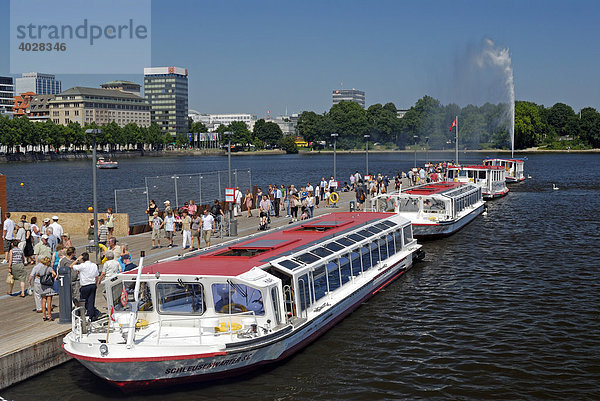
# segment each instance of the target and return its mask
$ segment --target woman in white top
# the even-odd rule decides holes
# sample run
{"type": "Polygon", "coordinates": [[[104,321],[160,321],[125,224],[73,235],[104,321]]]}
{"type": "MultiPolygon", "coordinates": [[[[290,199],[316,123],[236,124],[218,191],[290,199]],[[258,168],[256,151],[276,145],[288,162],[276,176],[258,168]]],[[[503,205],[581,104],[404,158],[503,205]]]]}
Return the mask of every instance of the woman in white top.
{"type": "Polygon", "coordinates": [[[32,241],[34,247],[39,241],[41,236],[39,227],[37,225],[37,219],[34,215],[30,220],[31,222],[30,226],[32,241]]]}

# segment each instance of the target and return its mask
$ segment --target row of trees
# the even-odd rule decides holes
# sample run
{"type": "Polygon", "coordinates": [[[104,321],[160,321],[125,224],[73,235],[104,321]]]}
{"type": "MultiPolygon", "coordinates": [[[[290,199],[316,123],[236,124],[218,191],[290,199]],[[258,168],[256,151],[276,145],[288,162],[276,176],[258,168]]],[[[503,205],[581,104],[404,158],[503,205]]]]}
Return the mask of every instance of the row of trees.
{"type": "Polygon", "coordinates": [[[110,151],[125,149],[161,148],[172,141],[171,135],[162,133],[159,125],[153,124],[149,127],[141,127],[133,123],[121,127],[115,122],[100,126],[94,123],[81,127],[78,123],[72,122],[65,126],[56,124],[49,120],[45,122],[33,122],[25,117],[11,119],[0,115],[0,145],[6,146],[8,151],[12,152],[17,146],[28,149],[45,150],[49,149],[58,150],[64,147],[79,150],[88,149],[92,143],[92,136],[85,133],[86,129],[102,129],[102,133],[97,135],[97,143],[102,147],[110,151]]]}
{"type": "MultiPolygon", "coordinates": [[[[415,143],[422,145],[426,143],[433,149],[449,149],[455,146],[455,131],[449,129],[457,115],[459,124],[459,147],[473,149],[488,148],[507,148],[511,147],[509,108],[507,104],[495,104],[487,103],[481,106],[468,105],[462,108],[456,104],[442,105],[438,100],[425,95],[412,106],[402,118],[397,118],[397,109],[393,103],[371,105],[366,111],[355,102],[341,102],[331,107],[329,111],[322,114],[306,111],[301,114],[298,123],[298,133],[304,137],[306,141],[316,143],[320,141],[332,142],[331,134],[338,134],[337,141],[340,148],[364,148],[365,135],[370,135],[369,140],[393,147],[404,148],[415,143]]],[[[560,103],[549,108],[529,102],[518,101],[515,105],[515,148],[520,149],[533,146],[543,146],[552,147],[580,145],[584,147],[600,147],[600,115],[594,108],[584,108],[577,116],[570,106],[560,103]]]]}

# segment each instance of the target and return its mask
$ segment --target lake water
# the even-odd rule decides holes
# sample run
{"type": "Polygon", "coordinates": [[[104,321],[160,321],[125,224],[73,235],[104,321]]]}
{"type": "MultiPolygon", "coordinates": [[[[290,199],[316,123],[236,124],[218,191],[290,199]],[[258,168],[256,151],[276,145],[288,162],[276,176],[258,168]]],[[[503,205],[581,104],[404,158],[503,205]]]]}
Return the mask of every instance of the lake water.
{"type": "MultiPolygon", "coordinates": [[[[401,399],[453,399],[470,400],[493,399],[600,399],[600,248],[600,154],[529,154],[524,169],[532,178],[510,187],[509,196],[489,203],[488,217],[481,216],[451,238],[424,243],[427,258],[308,347],[281,364],[265,368],[255,374],[220,382],[185,386],[126,396],[102,382],[78,363],[73,361],[0,392],[1,397],[14,400],[51,399],[91,401],[109,399],[145,400],[216,399],[288,400],[337,399],[360,400],[401,399]],[[553,192],[552,182],[561,189],[553,192]]],[[[77,211],[91,196],[89,162],[54,162],[0,166],[9,179],[9,208],[77,211]],[[23,189],[17,184],[27,182],[23,189]]],[[[227,161],[225,157],[122,159],[119,171],[99,171],[101,185],[106,194],[102,201],[109,205],[111,189],[143,184],[143,176],[226,169],[227,161]]],[[[332,173],[332,155],[233,157],[233,168],[252,168],[253,182],[303,183],[332,173]]],[[[413,154],[370,154],[370,170],[390,173],[411,168],[414,162],[413,154]]],[[[364,170],[364,154],[337,155],[339,176],[347,176],[357,169],[364,170]]],[[[484,155],[467,154],[463,161],[478,163],[484,155]]]]}

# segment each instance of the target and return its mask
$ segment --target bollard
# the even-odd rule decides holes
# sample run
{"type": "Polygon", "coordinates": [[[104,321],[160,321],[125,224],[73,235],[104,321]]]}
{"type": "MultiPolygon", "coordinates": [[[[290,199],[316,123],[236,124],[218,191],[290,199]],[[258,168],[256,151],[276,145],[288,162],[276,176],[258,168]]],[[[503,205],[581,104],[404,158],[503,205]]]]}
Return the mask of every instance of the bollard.
{"type": "Polygon", "coordinates": [[[238,223],[237,219],[233,219],[230,221],[230,225],[229,236],[233,237],[238,235],[238,227],[237,223],[238,223]]]}
{"type": "Polygon", "coordinates": [[[349,210],[350,212],[354,212],[356,210],[356,206],[354,205],[356,205],[355,201],[350,201],[349,204],[349,210]]]}
{"type": "Polygon", "coordinates": [[[71,269],[67,266],[63,266],[58,269],[59,291],[59,302],[60,306],[59,311],[60,312],[59,321],[60,324],[71,324],[72,297],[71,274],[71,269]]]}

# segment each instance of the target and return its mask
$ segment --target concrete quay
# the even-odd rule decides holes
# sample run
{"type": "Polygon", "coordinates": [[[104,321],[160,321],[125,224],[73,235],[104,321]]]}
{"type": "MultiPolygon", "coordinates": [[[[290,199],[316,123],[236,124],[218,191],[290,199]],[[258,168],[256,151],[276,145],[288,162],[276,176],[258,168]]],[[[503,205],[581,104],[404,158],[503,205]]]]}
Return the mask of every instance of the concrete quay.
{"type": "MultiPolygon", "coordinates": [[[[53,314],[54,321],[43,321],[40,313],[36,313],[33,296],[22,297],[6,295],[9,286],[5,282],[8,266],[4,263],[0,268],[0,309],[2,313],[0,319],[0,332],[2,340],[0,344],[0,390],[66,362],[70,359],[61,348],[63,338],[71,329],[71,324],[59,324],[59,297],[55,296],[52,301],[55,306],[53,314]]],[[[172,256],[183,254],[181,233],[177,232],[173,248],[167,248],[168,242],[164,237],[161,242],[162,248],[151,249],[151,233],[147,233],[118,237],[119,243],[128,243],[128,247],[137,265],[141,250],[146,252],[145,265],[172,256]]],[[[241,238],[258,232],[258,210],[252,210],[253,217],[247,218],[245,213],[237,217],[238,225],[238,236],[233,238],[241,238]]],[[[331,213],[349,211],[349,201],[355,200],[355,192],[342,192],[336,208],[325,208],[323,202],[314,211],[315,216],[331,213]]],[[[88,241],[86,236],[78,235],[71,238],[78,254],[84,251],[88,241]]],[[[289,224],[291,219],[284,217],[286,211],[282,211],[279,218],[271,217],[271,228],[281,227],[289,224]]],[[[96,306],[103,313],[108,312],[102,288],[98,288],[96,306]]],[[[224,238],[212,237],[211,246],[233,239],[228,237],[224,238]]],[[[18,290],[18,283],[15,283],[14,291],[18,290]]],[[[27,266],[29,272],[32,266],[27,266]]]]}

